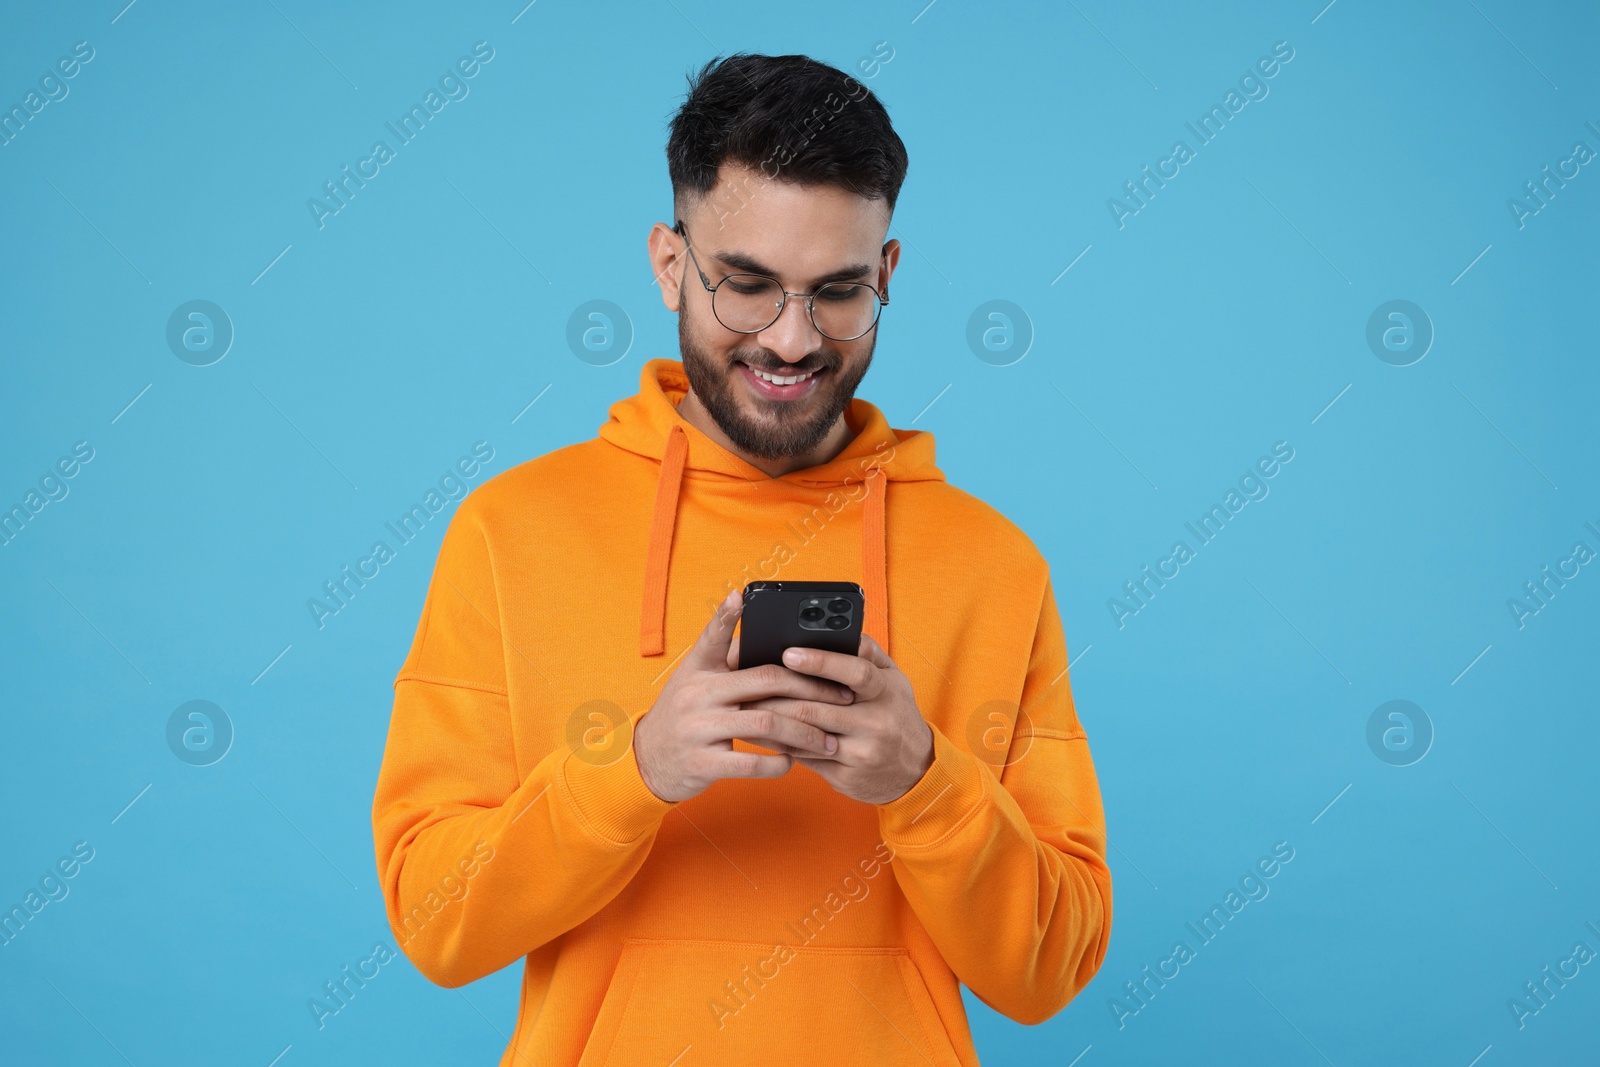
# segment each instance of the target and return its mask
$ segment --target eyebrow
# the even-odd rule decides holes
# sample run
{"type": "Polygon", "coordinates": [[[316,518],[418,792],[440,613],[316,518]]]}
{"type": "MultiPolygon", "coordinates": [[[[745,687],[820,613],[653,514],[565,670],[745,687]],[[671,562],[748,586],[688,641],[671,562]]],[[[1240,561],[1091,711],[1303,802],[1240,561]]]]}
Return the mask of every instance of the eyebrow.
{"type": "MultiPolygon", "coordinates": [[[[751,273],[777,278],[778,272],[771,270],[752,257],[736,251],[712,253],[713,258],[731,269],[736,273],[751,273]]],[[[814,289],[831,282],[856,280],[864,277],[874,269],[874,265],[852,264],[812,280],[810,288],[814,289]]]]}

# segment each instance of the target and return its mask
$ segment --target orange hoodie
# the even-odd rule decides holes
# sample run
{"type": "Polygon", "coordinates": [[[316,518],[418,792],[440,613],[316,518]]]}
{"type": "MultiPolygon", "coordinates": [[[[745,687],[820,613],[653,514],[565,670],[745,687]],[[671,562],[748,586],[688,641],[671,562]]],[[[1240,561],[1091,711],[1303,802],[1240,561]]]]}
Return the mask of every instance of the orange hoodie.
{"type": "Polygon", "coordinates": [[[1107,951],[1112,909],[1103,810],[1087,741],[1070,695],[1063,633],[1045,559],[1026,536],[995,510],[943,481],[929,432],[892,430],[877,407],[856,397],[845,414],[855,439],[832,461],[774,479],[715,444],[675,411],[689,387],[680,362],[657,358],[644,365],[639,394],[614,404],[598,438],[550,452],[488,480],[462,502],[445,535],[413,644],[396,680],[393,713],[373,808],[377,865],[391,927],[403,951],[429,980],[454,988],[523,960],[520,1018],[501,1065],[872,1063],[876,1066],[977,1064],[959,985],[1011,1019],[1036,1024],[1058,1012],[1094,976],[1107,951]],[[659,800],[643,782],[630,743],[631,720],[645,713],[726,592],[756,579],[857,581],[866,592],[867,629],[907,675],[934,736],[934,763],[902,798],[877,806],[845,798],[799,764],[781,779],[721,781],[681,804],[659,800]]]}

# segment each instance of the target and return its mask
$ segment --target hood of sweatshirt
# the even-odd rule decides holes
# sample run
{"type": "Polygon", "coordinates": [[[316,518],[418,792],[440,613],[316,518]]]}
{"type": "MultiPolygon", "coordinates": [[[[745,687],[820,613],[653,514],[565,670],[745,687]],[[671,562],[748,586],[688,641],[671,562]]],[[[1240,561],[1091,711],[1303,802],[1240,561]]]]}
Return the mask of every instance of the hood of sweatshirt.
{"type": "Polygon", "coordinates": [[[640,612],[640,656],[661,655],[665,648],[665,620],[674,533],[684,482],[688,479],[720,480],[737,491],[741,482],[749,485],[753,503],[760,488],[777,480],[826,498],[832,492],[862,504],[861,553],[865,611],[864,628],[890,656],[890,627],[885,540],[886,516],[893,482],[944,481],[935,463],[935,443],[931,432],[893,429],[879,408],[856,396],[843,414],[854,435],[842,452],[826,463],[790,472],[776,479],[728,451],[686,420],[676,409],[690,389],[681,360],[651,359],[642,368],[639,393],[610,405],[608,421],[598,429],[602,440],[660,464],[644,569],[643,597],[640,612]]]}

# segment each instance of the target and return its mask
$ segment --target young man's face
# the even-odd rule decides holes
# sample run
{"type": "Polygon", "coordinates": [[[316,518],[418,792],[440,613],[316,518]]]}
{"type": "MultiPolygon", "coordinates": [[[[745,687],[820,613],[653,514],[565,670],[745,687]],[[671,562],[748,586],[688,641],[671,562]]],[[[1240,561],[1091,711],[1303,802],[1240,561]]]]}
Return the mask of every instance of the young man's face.
{"type": "MultiPolygon", "coordinates": [[[[759,333],[743,334],[724,327],[713,314],[712,300],[686,251],[671,266],[681,283],[672,291],[670,272],[663,277],[665,303],[678,313],[682,360],[694,394],[726,435],[741,450],[767,460],[805,454],[816,448],[835,426],[869,367],[876,341],[877,326],[858,339],[841,341],[822,336],[808,315],[805,300],[791,296],[778,319],[759,333]],[[785,386],[761,381],[757,370],[788,377],[810,374],[803,382],[785,386]]],[[[801,185],[765,179],[759,171],[725,164],[709,197],[688,207],[683,220],[697,264],[714,287],[729,273],[762,274],[777,279],[788,293],[812,293],[824,281],[865,282],[884,294],[898,257],[899,242],[884,243],[887,228],[886,205],[831,186],[801,185]]],[[[683,238],[674,236],[672,248],[682,249],[683,238]]]]}

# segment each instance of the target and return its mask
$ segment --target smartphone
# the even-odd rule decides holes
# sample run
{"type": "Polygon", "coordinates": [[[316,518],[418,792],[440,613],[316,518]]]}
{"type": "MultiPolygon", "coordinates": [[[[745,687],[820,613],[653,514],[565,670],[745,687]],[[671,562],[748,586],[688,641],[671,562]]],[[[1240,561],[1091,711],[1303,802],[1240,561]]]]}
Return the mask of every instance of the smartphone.
{"type": "Polygon", "coordinates": [[[750,583],[744,588],[739,643],[739,669],[782,662],[782,652],[789,647],[806,647],[855,655],[859,654],[865,600],[861,586],[851,582],[760,581],[750,583]]]}

